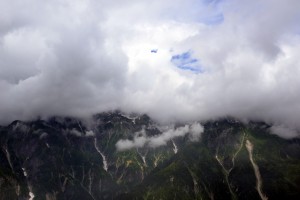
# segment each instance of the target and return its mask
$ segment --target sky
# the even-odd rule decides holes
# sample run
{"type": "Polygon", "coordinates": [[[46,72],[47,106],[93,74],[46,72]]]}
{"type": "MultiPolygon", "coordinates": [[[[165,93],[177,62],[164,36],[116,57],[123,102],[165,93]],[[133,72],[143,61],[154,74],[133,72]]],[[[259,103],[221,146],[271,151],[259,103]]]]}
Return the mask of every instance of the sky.
{"type": "Polygon", "coordinates": [[[16,119],[23,120],[31,120],[37,117],[66,116],[86,117],[96,113],[118,109],[126,112],[145,113],[154,119],[162,123],[206,120],[229,116],[245,121],[250,120],[262,120],[273,124],[274,133],[286,133],[286,137],[299,136],[300,120],[300,4],[300,0],[254,0],[250,1],[232,0],[116,0],[112,1],[100,0],[9,0],[0,0],[0,124],[6,124],[16,119]]]}

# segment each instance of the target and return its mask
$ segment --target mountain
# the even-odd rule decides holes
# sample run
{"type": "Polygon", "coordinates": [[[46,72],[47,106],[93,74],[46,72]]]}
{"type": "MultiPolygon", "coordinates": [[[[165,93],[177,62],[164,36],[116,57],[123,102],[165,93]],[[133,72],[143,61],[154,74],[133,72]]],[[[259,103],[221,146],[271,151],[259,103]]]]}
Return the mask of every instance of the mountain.
{"type": "MultiPolygon", "coordinates": [[[[161,137],[165,129],[145,115],[136,115],[128,116],[118,112],[96,114],[89,122],[70,117],[54,117],[47,120],[39,120],[27,122],[15,121],[9,125],[0,127],[0,199],[44,199],[48,200],[61,199],[165,199],[300,199],[300,139],[294,139],[286,140],[270,133],[270,126],[262,122],[252,122],[244,124],[234,119],[228,118],[203,123],[204,130],[199,141],[191,140],[188,134],[169,139],[165,145],[154,147],[143,145],[133,148],[118,150],[116,146],[117,142],[121,140],[132,141],[140,131],[144,131],[143,137],[156,138],[161,137]]],[[[176,128],[185,126],[185,124],[175,124],[176,128]]]]}

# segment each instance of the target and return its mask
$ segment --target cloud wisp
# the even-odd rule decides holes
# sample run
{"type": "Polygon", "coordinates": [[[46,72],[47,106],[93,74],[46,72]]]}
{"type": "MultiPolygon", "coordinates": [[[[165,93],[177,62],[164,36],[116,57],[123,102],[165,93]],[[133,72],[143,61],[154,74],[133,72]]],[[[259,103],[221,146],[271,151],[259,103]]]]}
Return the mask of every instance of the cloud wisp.
{"type": "Polygon", "coordinates": [[[173,128],[165,131],[161,134],[157,136],[147,136],[145,131],[144,129],[140,131],[135,133],[134,136],[133,140],[126,139],[124,140],[120,140],[116,143],[116,147],[118,151],[123,151],[135,148],[141,148],[147,146],[153,148],[154,148],[167,145],[168,142],[175,138],[179,137],[183,137],[187,135],[189,136],[190,141],[194,142],[199,141],[200,138],[202,133],[203,133],[204,129],[202,125],[198,123],[192,123],[194,124],[182,126],[175,129],[173,128]]]}

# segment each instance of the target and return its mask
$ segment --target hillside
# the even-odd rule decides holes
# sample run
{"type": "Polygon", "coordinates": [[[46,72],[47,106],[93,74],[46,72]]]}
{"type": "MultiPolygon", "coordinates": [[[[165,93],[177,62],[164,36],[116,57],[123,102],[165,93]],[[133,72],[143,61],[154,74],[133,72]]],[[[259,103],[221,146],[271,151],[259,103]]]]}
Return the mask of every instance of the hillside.
{"type": "MultiPolygon", "coordinates": [[[[225,119],[203,123],[204,130],[199,141],[192,141],[188,135],[175,137],[167,141],[166,145],[162,145],[155,148],[146,145],[121,151],[116,148],[116,143],[122,139],[131,141],[143,129],[146,137],[157,137],[163,134],[163,129],[146,115],[127,116],[117,112],[97,114],[88,123],[75,118],[67,118],[55,117],[46,121],[42,120],[28,122],[16,121],[5,127],[0,127],[0,199],[111,199],[300,199],[300,139],[285,140],[269,133],[270,126],[261,122],[252,122],[245,125],[233,119],[225,119]]],[[[176,124],[174,128],[184,126],[184,124],[176,124]]]]}

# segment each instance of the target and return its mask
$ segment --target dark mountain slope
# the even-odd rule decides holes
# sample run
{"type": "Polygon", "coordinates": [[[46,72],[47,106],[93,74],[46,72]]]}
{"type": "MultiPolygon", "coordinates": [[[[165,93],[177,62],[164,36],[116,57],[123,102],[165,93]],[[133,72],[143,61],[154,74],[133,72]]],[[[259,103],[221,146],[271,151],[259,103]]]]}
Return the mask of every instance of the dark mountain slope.
{"type": "Polygon", "coordinates": [[[133,139],[135,133],[144,129],[147,136],[158,136],[162,134],[161,128],[147,116],[124,116],[120,112],[99,114],[87,123],[74,118],[52,118],[46,121],[40,120],[29,122],[16,121],[5,127],[0,127],[0,199],[129,199],[262,199],[266,197],[270,199],[300,199],[300,150],[299,139],[285,140],[269,133],[269,126],[263,123],[250,123],[246,125],[231,119],[204,123],[204,132],[199,142],[191,142],[187,136],[175,138],[164,146],[153,148],[147,146],[123,151],[117,151],[116,144],[120,139],[133,139]]]}

